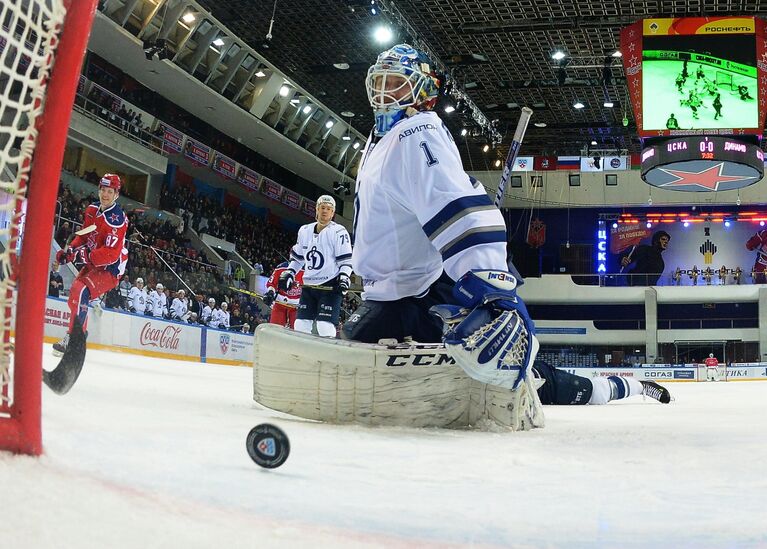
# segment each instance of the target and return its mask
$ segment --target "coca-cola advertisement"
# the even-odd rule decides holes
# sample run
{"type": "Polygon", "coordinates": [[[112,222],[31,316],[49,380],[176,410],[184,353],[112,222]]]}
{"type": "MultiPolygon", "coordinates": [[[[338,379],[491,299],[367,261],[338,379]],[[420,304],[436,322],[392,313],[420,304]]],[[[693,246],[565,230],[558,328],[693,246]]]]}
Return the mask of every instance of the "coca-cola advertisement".
{"type": "Polygon", "coordinates": [[[175,350],[179,350],[181,328],[172,325],[158,326],[153,326],[151,322],[146,322],[141,330],[139,339],[140,345],[154,347],[158,349],[175,350]]]}

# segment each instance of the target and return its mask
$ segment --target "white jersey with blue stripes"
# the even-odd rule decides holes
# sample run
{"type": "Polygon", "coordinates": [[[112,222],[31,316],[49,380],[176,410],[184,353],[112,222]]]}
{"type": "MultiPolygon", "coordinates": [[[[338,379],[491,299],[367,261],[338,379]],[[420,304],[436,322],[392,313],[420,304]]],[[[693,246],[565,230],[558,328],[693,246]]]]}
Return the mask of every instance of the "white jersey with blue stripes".
{"type": "Polygon", "coordinates": [[[333,221],[318,234],[315,229],[317,222],[300,226],[296,243],[291,250],[289,268],[296,272],[304,268],[303,281],[304,286],[316,286],[321,285],[337,276],[342,272],[349,276],[352,271],[351,265],[352,251],[351,240],[348,232],[345,227],[333,221]]]}
{"type": "Polygon", "coordinates": [[[454,281],[471,269],[489,269],[506,270],[506,227],[502,216],[480,183],[464,172],[458,150],[450,134],[436,113],[428,111],[416,114],[397,123],[376,143],[368,140],[357,179],[357,195],[355,201],[354,246],[352,260],[353,270],[363,278],[364,299],[386,301],[423,294],[444,270],[454,281]]]}

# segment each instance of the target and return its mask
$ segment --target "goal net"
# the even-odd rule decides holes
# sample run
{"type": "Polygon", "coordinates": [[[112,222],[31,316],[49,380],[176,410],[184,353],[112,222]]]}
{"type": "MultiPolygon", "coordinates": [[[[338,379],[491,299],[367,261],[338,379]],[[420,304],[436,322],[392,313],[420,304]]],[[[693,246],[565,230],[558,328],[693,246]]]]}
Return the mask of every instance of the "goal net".
{"type": "Polygon", "coordinates": [[[716,86],[727,86],[731,89],[733,89],[733,77],[731,73],[720,71],[716,71],[716,80],[715,82],[716,86]]]}
{"type": "Polygon", "coordinates": [[[0,450],[36,455],[42,452],[40,416],[42,369],[43,324],[54,211],[63,153],[76,86],[96,6],[98,0],[14,0],[0,2],[0,450]],[[23,304],[16,313],[15,303],[23,304]]]}

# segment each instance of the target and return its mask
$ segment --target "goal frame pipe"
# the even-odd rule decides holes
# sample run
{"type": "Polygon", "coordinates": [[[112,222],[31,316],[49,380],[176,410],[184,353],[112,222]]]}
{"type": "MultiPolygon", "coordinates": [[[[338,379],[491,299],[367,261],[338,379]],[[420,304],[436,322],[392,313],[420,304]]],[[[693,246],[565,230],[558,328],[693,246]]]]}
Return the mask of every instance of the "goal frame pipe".
{"type": "Polygon", "coordinates": [[[20,263],[24,265],[19,272],[17,303],[23,306],[23,314],[16,313],[13,387],[14,399],[10,411],[10,421],[0,421],[0,448],[23,454],[40,455],[43,449],[41,428],[42,358],[45,303],[51,242],[53,234],[52,226],[65,146],[77,85],[98,0],[62,0],[67,10],[55,54],[54,63],[46,89],[43,112],[36,122],[39,133],[34,151],[27,192],[27,208],[20,263]]]}

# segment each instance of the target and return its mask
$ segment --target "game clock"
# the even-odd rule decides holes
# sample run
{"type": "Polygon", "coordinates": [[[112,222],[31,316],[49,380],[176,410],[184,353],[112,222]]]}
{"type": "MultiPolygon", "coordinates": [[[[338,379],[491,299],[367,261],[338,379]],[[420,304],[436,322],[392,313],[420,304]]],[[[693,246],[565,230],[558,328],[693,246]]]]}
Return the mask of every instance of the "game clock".
{"type": "Polygon", "coordinates": [[[736,189],[753,184],[762,178],[764,170],[764,154],[754,139],[716,136],[689,136],[680,138],[665,138],[647,139],[641,155],[641,176],[648,184],[659,187],[683,191],[720,191],[736,189]]]}

